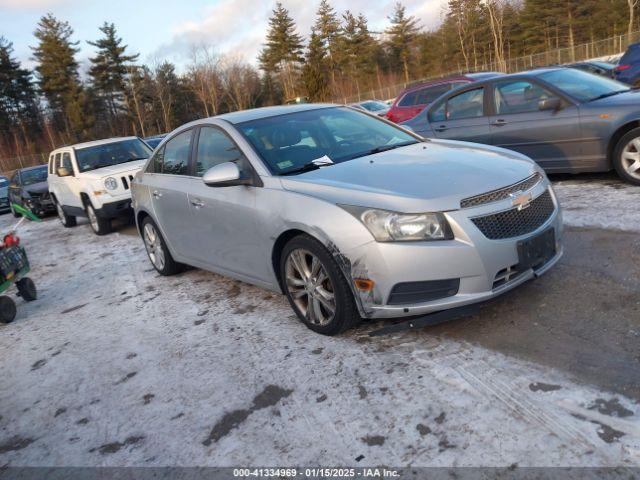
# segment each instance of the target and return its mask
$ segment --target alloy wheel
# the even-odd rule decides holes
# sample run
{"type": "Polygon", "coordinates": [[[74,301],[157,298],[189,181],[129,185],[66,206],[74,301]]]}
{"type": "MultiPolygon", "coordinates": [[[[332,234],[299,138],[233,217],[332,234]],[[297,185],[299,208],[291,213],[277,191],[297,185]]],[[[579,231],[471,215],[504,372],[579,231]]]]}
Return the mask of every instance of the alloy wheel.
{"type": "Polygon", "coordinates": [[[622,152],[621,157],[622,168],[633,178],[640,180],[640,136],[627,143],[622,152]]]}
{"type": "Polygon", "coordinates": [[[322,263],[315,255],[304,249],[296,249],[291,251],[285,263],[286,287],[293,302],[308,322],[320,326],[325,326],[333,320],[336,310],[336,305],[333,285],[322,263]]]}
{"type": "Polygon", "coordinates": [[[89,219],[90,223],[92,227],[95,232],[99,232],[100,228],[97,216],[92,206],[91,205],[87,205],[86,210],[87,208],[87,215],[89,219]]]}
{"type": "Polygon", "coordinates": [[[60,220],[63,225],[66,225],[66,218],[63,210],[61,205],[60,204],[56,202],[56,207],[58,216],[60,220]]]}
{"type": "Polygon", "coordinates": [[[165,263],[165,256],[160,236],[153,225],[151,223],[147,223],[144,227],[144,242],[150,259],[154,266],[159,270],[163,270],[165,263]]]}

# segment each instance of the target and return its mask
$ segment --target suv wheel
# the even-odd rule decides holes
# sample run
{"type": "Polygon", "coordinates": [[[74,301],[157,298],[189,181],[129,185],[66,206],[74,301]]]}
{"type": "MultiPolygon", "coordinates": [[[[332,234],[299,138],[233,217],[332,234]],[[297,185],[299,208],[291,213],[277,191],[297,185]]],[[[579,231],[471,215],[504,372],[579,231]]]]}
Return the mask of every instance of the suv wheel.
{"type": "Polygon", "coordinates": [[[321,243],[307,235],[301,235],[289,241],[282,252],[280,268],[281,281],[290,304],[299,318],[307,327],[316,332],[327,335],[335,335],[357,325],[361,321],[351,289],[335,260],[321,243]]]}
{"type": "Polygon", "coordinates": [[[155,269],[162,275],[167,276],[181,272],[183,269],[183,265],[175,261],[168,249],[165,242],[156,225],[150,217],[146,217],[141,224],[141,230],[143,239],[148,256],[155,269]]]}
{"type": "Polygon", "coordinates": [[[88,219],[92,229],[98,235],[104,235],[111,232],[111,221],[110,219],[98,216],[93,207],[91,203],[87,201],[85,208],[88,219]]]}
{"type": "Polygon", "coordinates": [[[635,128],[627,133],[619,140],[614,152],[613,161],[613,165],[619,176],[628,182],[636,185],[640,185],[640,128],[635,128]]]}
{"type": "Polygon", "coordinates": [[[61,205],[56,201],[55,202],[58,217],[64,227],[68,228],[73,227],[77,225],[77,221],[75,216],[67,215],[61,205]]]}

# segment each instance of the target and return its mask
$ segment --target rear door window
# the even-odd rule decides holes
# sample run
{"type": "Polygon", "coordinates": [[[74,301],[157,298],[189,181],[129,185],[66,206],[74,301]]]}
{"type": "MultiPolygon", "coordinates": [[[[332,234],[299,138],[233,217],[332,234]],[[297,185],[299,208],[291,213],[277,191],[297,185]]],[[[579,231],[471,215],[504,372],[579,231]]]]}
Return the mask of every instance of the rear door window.
{"type": "Polygon", "coordinates": [[[193,130],[191,129],[178,134],[166,143],[161,151],[157,152],[154,158],[154,172],[159,173],[177,175],[188,175],[188,164],[193,130]]]}
{"type": "Polygon", "coordinates": [[[476,89],[467,91],[452,97],[447,101],[446,112],[446,116],[447,120],[455,120],[480,117],[484,115],[484,88],[478,88],[476,89]]]}

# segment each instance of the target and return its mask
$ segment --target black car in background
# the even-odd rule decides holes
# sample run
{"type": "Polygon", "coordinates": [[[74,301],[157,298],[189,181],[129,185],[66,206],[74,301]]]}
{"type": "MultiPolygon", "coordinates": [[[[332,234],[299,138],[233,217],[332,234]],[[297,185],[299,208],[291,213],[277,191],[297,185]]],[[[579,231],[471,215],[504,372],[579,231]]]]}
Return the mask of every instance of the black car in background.
{"type": "Polygon", "coordinates": [[[143,139],[145,143],[151,147],[153,149],[155,149],[162,140],[166,135],[167,134],[161,134],[159,135],[158,135],[147,137],[143,139]]]}
{"type": "Polygon", "coordinates": [[[10,210],[8,196],[8,188],[9,182],[8,178],[4,176],[0,176],[0,213],[6,213],[10,210]]]}
{"type": "Polygon", "coordinates": [[[567,67],[585,71],[589,73],[595,74],[610,78],[615,78],[615,71],[616,65],[607,62],[599,61],[586,61],[565,65],[567,67]]]}
{"type": "MultiPolygon", "coordinates": [[[[49,193],[47,181],[47,164],[34,167],[29,167],[17,170],[13,174],[9,183],[8,194],[10,204],[14,203],[22,206],[30,210],[38,216],[42,216],[48,213],[52,213],[56,211],[55,206],[52,201],[49,193]]],[[[16,218],[21,215],[14,211],[12,206],[10,205],[10,210],[16,218]]]]}

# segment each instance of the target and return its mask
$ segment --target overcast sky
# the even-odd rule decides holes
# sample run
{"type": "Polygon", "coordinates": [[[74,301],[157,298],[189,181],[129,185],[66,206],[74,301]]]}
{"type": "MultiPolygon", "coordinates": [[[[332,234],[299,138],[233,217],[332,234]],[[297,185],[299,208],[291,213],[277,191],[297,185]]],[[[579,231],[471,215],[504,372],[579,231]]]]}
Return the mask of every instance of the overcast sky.
{"type": "MultiPolygon", "coordinates": [[[[85,42],[99,37],[98,29],[104,21],[114,22],[120,35],[133,52],[140,52],[142,61],[151,63],[155,59],[168,59],[182,66],[187,62],[193,45],[208,45],[219,53],[235,54],[253,62],[264,40],[268,18],[276,2],[269,0],[0,0],[0,33],[13,43],[16,56],[28,66],[32,66],[30,46],[35,44],[33,32],[40,17],[49,11],[62,20],[69,21],[75,31],[74,38],[80,41],[78,58],[84,65],[94,49],[85,42]]],[[[333,0],[332,5],[340,12],[347,9],[366,14],[372,31],[383,31],[388,25],[388,17],[393,10],[394,0],[333,0]]],[[[446,0],[404,0],[408,13],[417,16],[424,28],[430,29],[440,24],[446,0]]],[[[282,0],[283,5],[289,9],[298,26],[299,34],[308,35],[320,0],[282,0]]]]}

